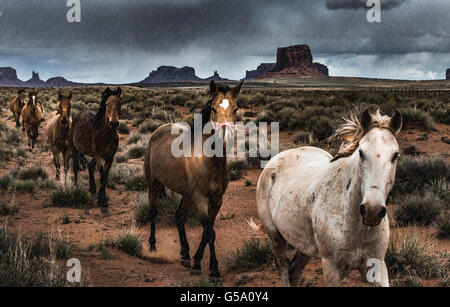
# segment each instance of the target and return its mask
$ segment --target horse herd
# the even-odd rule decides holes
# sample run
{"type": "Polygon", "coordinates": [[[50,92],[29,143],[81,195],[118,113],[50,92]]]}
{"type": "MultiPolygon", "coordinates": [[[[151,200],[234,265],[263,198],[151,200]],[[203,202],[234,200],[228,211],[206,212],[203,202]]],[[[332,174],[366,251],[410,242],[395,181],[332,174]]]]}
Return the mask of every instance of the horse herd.
{"type": "MultiPolygon", "coordinates": [[[[287,150],[272,158],[260,176],[257,187],[256,200],[261,226],[249,220],[252,230],[265,232],[285,287],[297,285],[303,270],[311,257],[321,257],[326,285],[336,286],[354,269],[358,269],[365,279],[370,268],[367,264],[374,259],[378,262],[376,278],[370,281],[375,285],[390,286],[384,259],[389,239],[389,223],[386,216],[386,200],[394,182],[399,149],[396,137],[402,126],[402,116],[397,112],[391,117],[366,110],[345,120],[345,124],[337,130],[334,136],[344,142],[334,159],[327,151],[313,147],[304,147],[287,150]],[[295,256],[290,260],[288,256],[288,246],[295,248],[295,256]]],[[[174,128],[182,132],[190,128],[176,123],[169,123],[161,126],[152,133],[147,146],[144,161],[144,170],[147,183],[150,208],[150,251],[156,251],[156,221],[159,199],[165,196],[165,187],[183,196],[175,217],[181,248],[181,265],[190,269],[193,275],[201,274],[201,262],[206,246],[210,247],[209,278],[216,282],[221,279],[215,248],[214,222],[222,204],[222,199],[229,182],[229,172],[226,155],[209,157],[195,155],[176,157],[171,153],[171,147],[177,135],[173,134],[174,128]],[[193,206],[197,209],[203,230],[201,241],[191,263],[190,249],[185,230],[186,217],[193,206]]],[[[98,112],[82,111],[71,119],[71,93],[65,96],[58,92],[59,108],[47,117],[47,137],[53,153],[57,179],[61,178],[59,154],[63,155],[65,177],[69,169],[69,160],[73,159],[74,184],[78,184],[78,174],[86,156],[92,157],[88,164],[90,192],[94,196],[97,191],[94,176],[95,169],[99,170],[101,186],[97,195],[97,202],[103,213],[108,213],[108,201],[105,190],[109,172],[119,145],[118,129],[121,110],[121,87],[112,90],[108,87],[101,96],[98,112]]],[[[225,130],[226,137],[234,128],[233,123],[237,122],[238,98],[243,82],[234,87],[217,84],[212,80],[209,88],[210,98],[201,111],[203,126],[211,122],[215,130],[202,135],[202,144],[217,132],[225,130]]],[[[19,127],[21,115],[23,128],[27,131],[29,149],[33,150],[38,134],[39,126],[44,117],[44,110],[37,97],[38,91],[30,92],[27,100],[24,92],[20,91],[8,104],[19,127]]]]}

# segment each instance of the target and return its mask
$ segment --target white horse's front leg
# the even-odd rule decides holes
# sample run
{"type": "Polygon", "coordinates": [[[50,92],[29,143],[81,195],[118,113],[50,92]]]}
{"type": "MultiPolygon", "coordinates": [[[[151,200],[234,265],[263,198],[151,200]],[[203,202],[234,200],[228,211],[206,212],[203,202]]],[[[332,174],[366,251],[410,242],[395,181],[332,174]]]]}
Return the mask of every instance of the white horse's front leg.
{"type": "Polygon", "coordinates": [[[342,278],[341,274],[334,261],[330,260],[331,259],[322,258],[323,273],[324,275],[325,283],[327,287],[337,287],[341,286],[341,282],[342,278]]]}

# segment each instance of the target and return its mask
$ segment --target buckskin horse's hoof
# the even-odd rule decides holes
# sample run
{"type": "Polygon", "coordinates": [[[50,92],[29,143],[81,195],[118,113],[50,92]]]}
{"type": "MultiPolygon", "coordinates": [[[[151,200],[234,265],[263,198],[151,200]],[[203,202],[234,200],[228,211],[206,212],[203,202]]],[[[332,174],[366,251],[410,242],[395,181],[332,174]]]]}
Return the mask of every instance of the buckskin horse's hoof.
{"type": "Polygon", "coordinates": [[[191,269],[191,275],[197,276],[201,275],[202,272],[201,269],[191,269]]]}
{"type": "Polygon", "coordinates": [[[191,268],[191,263],[190,259],[183,259],[183,257],[180,261],[180,263],[183,267],[187,268],[191,268]]]}
{"type": "Polygon", "coordinates": [[[109,213],[109,209],[106,207],[101,207],[101,213],[104,214],[108,214],[109,213]]]}

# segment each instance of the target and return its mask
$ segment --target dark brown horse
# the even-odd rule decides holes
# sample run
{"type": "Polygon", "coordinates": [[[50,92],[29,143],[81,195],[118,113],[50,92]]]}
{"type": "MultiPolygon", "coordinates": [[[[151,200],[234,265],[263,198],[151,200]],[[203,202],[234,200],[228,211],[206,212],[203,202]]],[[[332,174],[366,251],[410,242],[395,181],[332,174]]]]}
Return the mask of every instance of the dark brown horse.
{"type": "Polygon", "coordinates": [[[20,118],[22,110],[25,105],[26,101],[26,95],[23,89],[22,89],[18,91],[18,96],[13,97],[8,103],[8,106],[12,113],[13,113],[16,124],[16,127],[20,127],[20,118]]]}
{"type": "Polygon", "coordinates": [[[98,195],[98,204],[101,208],[103,213],[108,213],[108,204],[105,189],[110,169],[119,145],[119,139],[117,131],[119,124],[119,116],[121,112],[121,99],[120,97],[122,92],[120,87],[113,91],[108,87],[103,93],[99,109],[96,114],[89,111],[82,111],[74,117],[72,127],[72,136],[74,167],[74,181],[77,185],[80,160],[84,154],[93,158],[88,165],[90,181],[90,194],[96,195],[96,186],[94,178],[94,172],[97,165],[99,169],[101,186],[98,195]]]}
{"type": "MultiPolygon", "coordinates": [[[[202,239],[194,258],[194,264],[191,270],[192,274],[201,274],[201,262],[205,248],[209,243],[210,249],[210,278],[214,280],[221,278],[216,257],[214,244],[215,240],[214,222],[222,204],[222,198],[229,182],[229,172],[226,155],[208,157],[204,154],[199,157],[194,157],[194,146],[191,146],[190,154],[177,157],[173,154],[172,145],[179,135],[172,134],[172,128],[187,130],[187,127],[177,124],[167,124],[160,127],[152,134],[146,151],[144,169],[148,185],[148,195],[151,208],[150,217],[151,221],[150,250],[156,250],[155,226],[156,220],[158,199],[164,196],[165,187],[177,193],[182,194],[182,199],[175,216],[181,244],[181,264],[185,267],[190,268],[190,248],[186,237],[185,226],[188,211],[194,206],[199,214],[203,229],[202,239]]],[[[215,128],[225,127],[225,130],[236,121],[237,99],[242,83],[232,89],[227,86],[218,86],[211,80],[210,89],[211,97],[202,112],[202,127],[211,122],[215,123],[215,128]]],[[[214,131],[210,134],[202,136],[200,140],[202,144],[213,135],[214,131]]]]}
{"type": "Polygon", "coordinates": [[[23,108],[21,114],[22,114],[23,128],[26,132],[28,137],[28,144],[29,152],[33,150],[39,134],[38,132],[40,124],[43,119],[43,110],[42,105],[38,102],[37,91],[29,93],[29,98],[27,104],[23,108]]]}
{"type": "Polygon", "coordinates": [[[60,153],[62,153],[64,166],[65,178],[66,180],[69,167],[69,162],[71,155],[71,150],[72,146],[71,137],[72,122],[71,115],[71,107],[72,91],[68,96],[64,96],[58,91],[58,100],[60,101],[58,110],[51,113],[47,122],[47,139],[51,146],[54,158],[54,162],[56,169],[56,180],[60,180],[60,153]]]}

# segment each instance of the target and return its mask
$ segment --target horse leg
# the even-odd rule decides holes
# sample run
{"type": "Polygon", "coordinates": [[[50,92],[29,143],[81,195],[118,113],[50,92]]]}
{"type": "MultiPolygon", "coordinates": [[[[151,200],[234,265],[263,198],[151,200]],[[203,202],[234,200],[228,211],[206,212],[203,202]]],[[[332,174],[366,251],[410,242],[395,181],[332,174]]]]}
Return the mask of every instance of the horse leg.
{"type": "MultiPolygon", "coordinates": [[[[53,150],[54,163],[56,170],[56,180],[59,181],[60,179],[60,159],[58,150],[53,145],[53,150]]],[[[65,160],[64,163],[65,165],[65,160]]]]}
{"type": "Polygon", "coordinates": [[[19,116],[16,112],[14,115],[16,124],[16,127],[20,127],[20,123],[19,119],[20,117],[20,113],[19,116]]]}
{"type": "Polygon", "coordinates": [[[150,213],[149,211],[151,225],[149,241],[150,251],[156,251],[156,220],[158,212],[157,208],[158,200],[164,192],[165,195],[165,187],[160,181],[154,178],[150,181],[148,188],[148,196],[150,208],[150,213]]]}
{"type": "Polygon", "coordinates": [[[63,155],[64,171],[64,181],[68,180],[67,179],[67,175],[69,170],[70,157],[70,153],[68,149],[67,149],[63,151],[63,155]]]}
{"type": "Polygon", "coordinates": [[[110,168],[112,164],[112,160],[108,160],[107,162],[106,160],[104,166],[100,168],[100,172],[101,178],[100,177],[101,185],[98,195],[98,202],[97,200],[98,206],[102,207],[101,208],[101,212],[106,214],[107,212],[108,214],[108,206],[106,194],[106,191],[105,191],[109,173],[110,168]]]}
{"type": "Polygon", "coordinates": [[[181,249],[180,253],[181,255],[181,265],[189,269],[191,265],[190,258],[190,249],[185,230],[185,223],[187,219],[188,213],[192,205],[192,201],[189,195],[184,194],[180,203],[180,205],[176,212],[175,216],[177,227],[179,233],[181,249]]]}
{"type": "Polygon", "coordinates": [[[197,199],[193,199],[193,201],[196,205],[199,213],[201,222],[203,229],[201,241],[199,245],[196,253],[194,257],[194,264],[190,271],[192,275],[201,275],[201,263],[206,245],[210,242],[212,226],[208,213],[209,203],[209,199],[202,197],[198,197],[197,199]]]}
{"type": "Polygon", "coordinates": [[[209,265],[210,273],[209,277],[211,282],[216,283],[221,282],[221,275],[218,267],[218,263],[215,250],[215,244],[216,234],[214,228],[214,224],[218,213],[221,207],[222,203],[222,194],[219,201],[213,201],[211,205],[209,217],[210,219],[210,238],[209,242],[210,250],[210,261],[209,265]]]}
{"type": "Polygon", "coordinates": [[[93,158],[92,158],[88,165],[89,179],[90,190],[89,190],[91,195],[96,195],[96,184],[94,174],[95,174],[96,164],[96,160],[93,158]]]}
{"type": "Polygon", "coordinates": [[[309,261],[310,257],[302,253],[297,250],[296,254],[290,262],[289,267],[289,279],[291,286],[297,286],[302,273],[305,267],[309,261]]]}
{"type": "Polygon", "coordinates": [[[290,282],[289,273],[289,260],[286,255],[286,251],[287,247],[286,240],[282,236],[278,230],[274,232],[268,232],[270,246],[275,258],[275,262],[282,279],[283,284],[286,288],[291,286],[290,282]]]}
{"type": "Polygon", "coordinates": [[[341,281],[343,278],[341,273],[335,262],[327,258],[322,258],[323,273],[326,286],[329,287],[338,287],[341,285],[341,281]]]}
{"type": "Polygon", "coordinates": [[[74,185],[77,186],[78,184],[78,173],[80,169],[79,162],[80,164],[80,155],[78,151],[74,148],[72,152],[73,163],[74,181],[74,185]]]}

